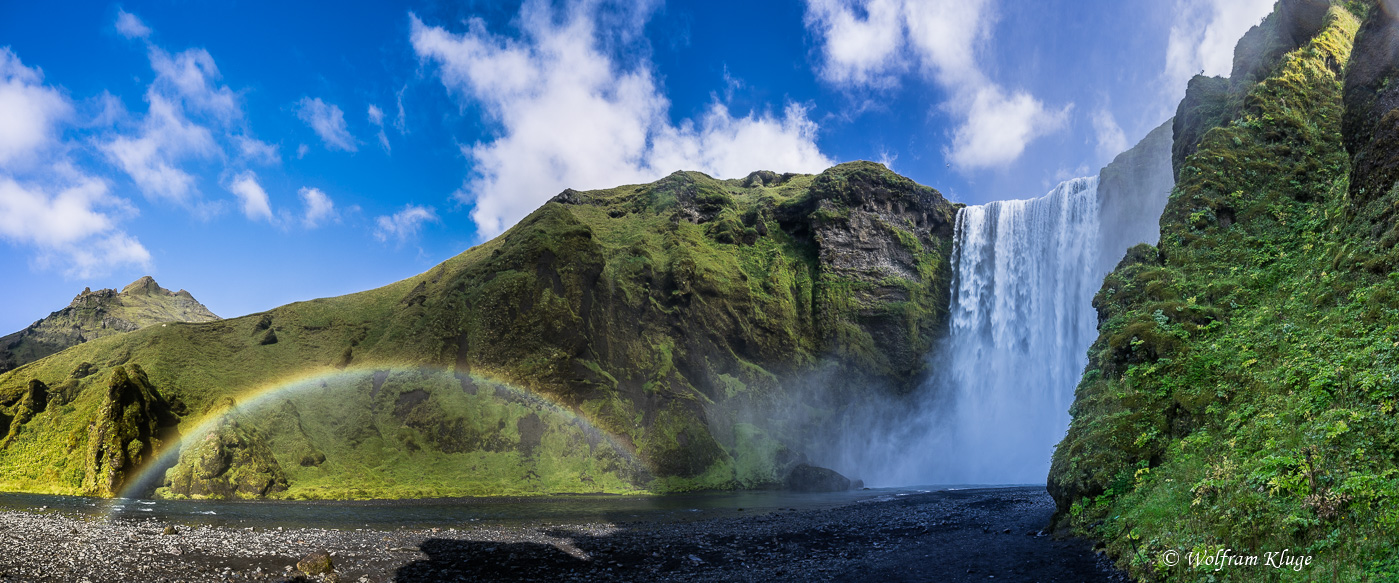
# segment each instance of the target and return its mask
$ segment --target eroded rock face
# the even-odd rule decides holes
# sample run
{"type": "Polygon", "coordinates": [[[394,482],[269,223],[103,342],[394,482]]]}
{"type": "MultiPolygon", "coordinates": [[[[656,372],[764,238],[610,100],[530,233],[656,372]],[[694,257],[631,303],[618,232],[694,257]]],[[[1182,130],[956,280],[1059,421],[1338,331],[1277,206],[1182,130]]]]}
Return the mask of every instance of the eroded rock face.
{"type": "Polygon", "coordinates": [[[120,492],[126,481],[137,473],[150,459],[152,453],[160,448],[177,421],[171,413],[169,405],[150,383],[146,374],[138,364],[115,367],[109,380],[104,401],[89,427],[87,466],[84,482],[84,489],[98,496],[113,496],[120,492]]]}
{"type": "Polygon", "coordinates": [[[257,499],[288,489],[287,479],[266,441],[260,433],[233,420],[235,413],[229,413],[202,435],[193,435],[185,443],[176,466],[167,471],[164,486],[156,491],[157,497],[170,498],[257,499]]]}
{"type": "Polygon", "coordinates": [[[817,176],[805,201],[785,210],[784,228],[800,235],[808,233],[817,246],[821,272],[817,293],[820,314],[818,331],[832,352],[860,363],[863,368],[906,381],[922,375],[930,340],[944,330],[951,273],[949,258],[956,210],[937,190],[917,184],[874,162],[857,162],[838,165],[817,176]],[[891,303],[909,306],[909,310],[889,310],[891,303]]]}
{"type": "Polygon", "coordinates": [[[1375,6],[1357,34],[1349,66],[1346,72],[1344,91],[1345,112],[1342,121],[1343,139],[1352,161],[1350,192],[1357,204],[1362,205],[1386,194],[1399,178],[1399,17],[1399,2],[1387,0],[1380,6],[1375,6]]]}
{"type": "Polygon", "coordinates": [[[1169,120],[1152,131],[1135,146],[1119,155],[1101,171],[1098,188],[1100,227],[1099,269],[1101,273],[1108,273],[1132,246],[1141,243],[1155,244],[1159,238],[1159,219],[1174,184],[1174,176],[1171,163],[1172,121],[1169,120]]]}

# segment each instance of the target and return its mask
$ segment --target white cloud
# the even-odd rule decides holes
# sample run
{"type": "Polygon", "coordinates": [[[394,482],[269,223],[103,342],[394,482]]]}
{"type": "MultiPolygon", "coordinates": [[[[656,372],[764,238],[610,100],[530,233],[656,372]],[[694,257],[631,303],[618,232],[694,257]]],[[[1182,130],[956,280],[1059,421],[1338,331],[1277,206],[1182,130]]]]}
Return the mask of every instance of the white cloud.
{"type": "Polygon", "coordinates": [[[899,75],[916,66],[923,76],[940,84],[950,97],[942,107],[957,119],[950,144],[944,152],[950,162],[964,169],[1003,166],[1017,160],[1028,144],[1038,138],[1063,128],[1072,104],[1054,110],[1026,91],[1009,90],[989,79],[976,63],[977,47],[988,39],[994,17],[990,0],[807,0],[806,25],[820,40],[823,62],[819,74],[829,83],[851,89],[886,89],[897,84],[899,75]]]}
{"type": "Polygon", "coordinates": [[[263,220],[273,222],[273,216],[268,195],[258,182],[255,174],[249,170],[235,176],[227,186],[228,190],[239,199],[242,212],[249,220],[263,220]]]}
{"type": "MultiPolygon", "coordinates": [[[[209,208],[199,204],[198,178],[185,167],[188,162],[233,161],[238,167],[246,163],[275,164],[280,160],[276,147],[256,139],[248,129],[238,93],[219,83],[220,73],[211,55],[205,49],[191,49],[172,54],[146,40],[145,44],[154,77],[145,94],[148,110],[132,131],[110,135],[99,143],[99,149],[111,163],[126,173],[147,198],[172,202],[195,208],[209,208]]],[[[118,14],[117,28],[129,37],[147,39],[151,31],[135,16],[123,11],[118,14]]],[[[114,110],[114,115],[125,117],[123,113],[114,110]]]]}
{"type": "Polygon", "coordinates": [[[844,0],[809,0],[805,20],[808,28],[816,29],[824,40],[822,47],[825,64],[821,72],[825,80],[838,84],[886,86],[897,82],[892,74],[907,69],[907,64],[900,54],[903,43],[903,6],[900,0],[871,0],[864,5],[864,18],[859,17],[844,0]]]}
{"type": "Polygon", "coordinates": [[[1059,111],[1047,110],[1041,102],[1024,92],[1007,95],[999,86],[987,85],[979,89],[966,109],[964,122],[954,130],[952,145],[945,152],[951,163],[961,168],[980,168],[1006,165],[1016,160],[1030,142],[1064,127],[1071,105],[1059,111]]]}
{"type": "Polygon", "coordinates": [[[73,107],[66,97],[56,89],[43,85],[41,71],[24,66],[18,57],[7,47],[0,47],[0,167],[35,161],[34,154],[57,139],[55,125],[73,115],[73,107]]]}
{"type": "Polygon", "coordinates": [[[189,49],[172,56],[165,51],[152,45],[148,48],[152,69],[158,74],[150,89],[174,101],[178,100],[184,109],[209,115],[216,120],[225,124],[239,120],[243,116],[236,94],[227,86],[216,86],[215,81],[220,78],[220,74],[211,55],[205,49],[189,49]]]}
{"type": "Polygon", "coordinates": [[[356,141],[347,129],[343,111],[336,105],[324,103],[320,98],[303,97],[297,104],[297,114],[299,118],[310,126],[321,138],[328,149],[337,149],[350,152],[357,151],[356,141]]]}
{"type": "Polygon", "coordinates": [[[235,135],[233,140],[237,152],[240,157],[247,160],[264,164],[276,164],[281,160],[278,147],[244,135],[235,135]]]}
{"type": "Polygon", "coordinates": [[[25,66],[9,48],[0,48],[0,237],[15,244],[33,247],[39,264],[46,267],[60,262],[67,276],[82,278],[100,275],[117,266],[127,264],[149,265],[151,255],[133,238],[116,226],[120,218],[135,212],[127,201],[111,194],[107,182],[78,170],[71,162],[71,144],[61,142],[59,124],[71,120],[72,105],[60,91],[43,84],[40,71],[25,66]]]}
{"type": "Polygon", "coordinates": [[[1176,104],[1183,96],[1189,79],[1200,72],[1210,76],[1228,76],[1232,68],[1233,51],[1237,42],[1252,26],[1256,25],[1273,10],[1274,0],[1175,0],[1175,19],[1169,32],[1165,68],[1161,77],[1166,86],[1164,97],[1173,113],[1176,104]]]}
{"type": "Polygon", "coordinates": [[[800,105],[787,105],[781,117],[755,112],[738,118],[717,102],[699,119],[672,125],[668,117],[669,101],[658,89],[647,62],[627,70],[602,51],[593,3],[572,3],[560,14],[543,2],[525,4],[518,19],[523,35],[516,40],[491,34],[481,19],[470,20],[464,33],[456,34],[411,17],[411,41],[420,59],[437,65],[437,73],[448,92],[478,104],[501,129],[496,139],[463,147],[464,154],[472,161],[473,173],[456,196],[474,206],[471,215],[483,236],[498,234],[564,188],[586,189],[652,181],[679,169],[698,170],[722,177],[742,176],[753,170],[818,172],[832,164],[815,145],[816,126],[800,105]]]}
{"type": "Polygon", "coordinates": [[[110,160],[128,174],[142,192],[148,197],[186,203],[198,192],[195,177],[181,168],[180,162],[186,159],[208,159],[219,155],[219,149],[210,130],[187,119],[179,105],[152,89],[147,94],[149,110],[136,136],[117,136],[100,146],[110,160]]]}
{"type": "Polygon", "coordinates": [[[128,39],[141,38],[146,38],[152,33],[151,29],[147,26],[136,16],[123,10],[119,9],[117,20],[115,24],[117,31],[128,39]]]}
{"type": "Polygon", "coordinates": [[[432,208],[409,204],[402,210],[392,215],[386,216],[380,216],[376,218],[377,227],[373,236],[382,243],[394,238],[401,244],[411,239],[416,238],[423,224],[427,222],[435,222],[439,220],[432,208]]]}
{"type": "Polygon", "coordinates": [[[1104,108],[1100,108],[1092,114],[1091,120],[1096,134],[1096,147],[1099,157],[1105,160],[1109,160],[1118,154],[1124,152],[1128,147],[1126,136],[1111,112],[1104,108]]]}
{"type": "Polygon", "coordinates": [[[304,204],[305,210],[302,224],[307,228],[316,228],[323,220],[335,217],[334,204],[330,197],[317,188],[303,187],[297,191],[304,204]]]}
{"type": "Polygon", "coordinates": [[[303,143],[298,145],[296,153],[298,159],[303,159],[309,151],[309,146],[303,143]]]}
{"type": "Polygon", "coordinates": [[[391,152],[391,148],[383,125],[384,114],[382,110],[375,105],[369,105],[367,114],[370,123],[378,127],[377,136],[383,149],[387,152],[391,152]]]}
{"type": "Polygon", "coordinates": [[[402,135],[407,135],[406,116],[406,112],[403,103],[403,95],[407,88],[406,85],[396,93],[397,114],[394,123],[396,130],[402,135]]]}

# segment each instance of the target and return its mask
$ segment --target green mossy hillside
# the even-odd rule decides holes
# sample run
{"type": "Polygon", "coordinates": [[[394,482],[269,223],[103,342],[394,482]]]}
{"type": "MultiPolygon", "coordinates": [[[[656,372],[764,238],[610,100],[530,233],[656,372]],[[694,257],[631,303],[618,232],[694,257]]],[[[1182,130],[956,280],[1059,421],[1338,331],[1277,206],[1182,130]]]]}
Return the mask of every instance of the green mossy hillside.
{"type": "MultiPolygon", "coordinates": [[[[1327,6],[1321,28],[1291,49],[1295,31],[1308,28],[1304,1],[1285,1],[1240,43],[1235,60],[1252,59],[1248,74],[1219,91],[1218,110],[1202,111],[1203,99],[1183,101],[1177,120],[1214,119],[1213,126],[1176,132],[1178,182],[1162,216],[1159,248],[1138,245],[1108,277],[1093,303],[1100,314],[1100,332],[1071,410],[1074,421],[1055,453],[1049,483],[1062,524],[1105,542],[1109,554],[1139,579],[1168,581],[1393,580],[1399,573],[1392,542],[1399,539],[1399,273],[1395,273],[1395,241],[1383,236],[1394,224],[1386,213],[1399,199],[1392,182],[1375,202],[1352,197],[1353,167],[1346,150],[1344,76],[1365,60],[1394,58],[1378,52],[1352,54],[1362,18],[1385,19],[1383,11],[1359,2],[1327,6]],[[1166,563],[1166,550],[1213,557],[1221,548],[1245,556],[1285,550],[1314,557],[1312,565],[1301,571],[1166,563]]],[[[1209,82],[1196,78],[1190,90],[1202,94],[1209,82]]]]}
{"type": "Polygon", "coordinates": [[[199,324],[173,323],[94,340],[0,375],[0,419],[15,418],[21,394],[36,380],[53,394],[45,411],[30,416],[0,453],[0,489],[108,495],[132,477],[126,472],[95,486],[83,476],[109,471],[89,456],[89,426],[104,408],[105,382],[117,367],[140,365],[150,388],[167,404],[186,447],[181,456],[159,447],[127,457],[122,463],[175,463],[153,486],[166,496],[386,497],[567,492],[664,491],[777,485],[800,456],[780,429],[737,420],[729,412],[788,398],[789,382],[819,368],[845,386],[850,399],[873,385],[907,391],[928,373],[923,355],[945,330],[953,206],[938,193],[867,161],[838,165],[817,176],[756,172],[742,180],[717,180],[696,172],[677,172],[656,182],[588,192],[566,190],[501,235],[412,278],[366,292],[291,304],[260,314],[199,324]],[[336,373],[360,375],[320,391],[292,391],[268,404],[253,397],[336,373]],[[243,414],[227,416],[229,398],[243,414]]]}

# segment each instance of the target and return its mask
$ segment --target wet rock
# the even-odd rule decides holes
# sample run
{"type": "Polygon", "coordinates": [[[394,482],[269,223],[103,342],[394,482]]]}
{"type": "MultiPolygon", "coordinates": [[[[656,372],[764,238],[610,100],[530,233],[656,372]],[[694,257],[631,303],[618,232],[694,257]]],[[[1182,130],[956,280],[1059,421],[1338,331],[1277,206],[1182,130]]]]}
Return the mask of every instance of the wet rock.
{"type": "Polygon", "coordinates": [[[333,563],[329,554],[324,551],[317,551],[309,554],[302,558],[296,565],[297,570],[309,576],[323,575],[333,573],[334,569],[333,563]]]}
{"type": "Polygon", "coordinates": [[[784,481],[784,487],[789,490],[807,492],[832,492],[845,491],[851,489],[851,481],[839,473],[827,468],[805,464],[798,464],[793,468],[784,481]]]}

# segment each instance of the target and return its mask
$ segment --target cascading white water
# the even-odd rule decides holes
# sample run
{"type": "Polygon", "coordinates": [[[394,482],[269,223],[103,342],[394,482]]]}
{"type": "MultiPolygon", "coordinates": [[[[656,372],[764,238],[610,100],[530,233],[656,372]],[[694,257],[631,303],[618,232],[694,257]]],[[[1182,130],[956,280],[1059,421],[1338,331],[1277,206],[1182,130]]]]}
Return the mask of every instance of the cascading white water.
{"type": "Polygon", "coordinates": [[[964,208],[957,214],[953,258],[954,275],[950,333],[939,383],[950,402],[950,415],[943,417],[938,460],[932,460],[943,483],[1027,483],[1044,481],[1054,445],[1061,439],[1069,423],[1068,408],[1086,362],[1086,351],[1098,333],[1091,299],[1103,282],[1099,265],[1097,177],[1064,181],[1046,196],[1037,199],[1001,201],[964,208]]]}

